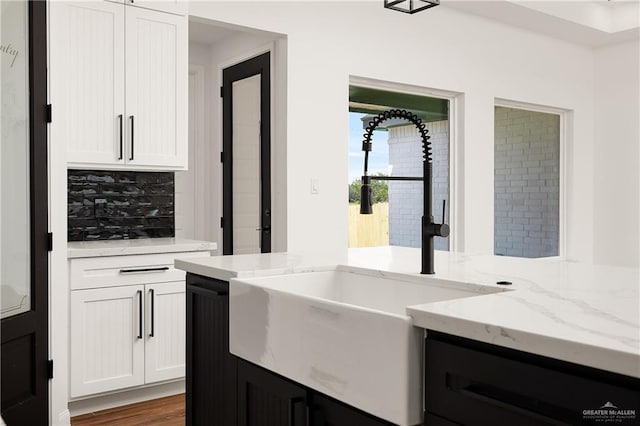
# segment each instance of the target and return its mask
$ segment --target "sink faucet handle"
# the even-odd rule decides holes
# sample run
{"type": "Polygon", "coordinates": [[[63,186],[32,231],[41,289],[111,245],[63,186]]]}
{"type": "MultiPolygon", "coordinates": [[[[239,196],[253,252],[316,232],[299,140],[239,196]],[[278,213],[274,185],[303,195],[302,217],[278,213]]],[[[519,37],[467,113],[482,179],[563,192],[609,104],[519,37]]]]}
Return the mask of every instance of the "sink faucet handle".
{"type": "Polygon", "coordinates": [[[444,237],[448,237],[450,232],[449,225],[445,224],[446,202],[443,198],[442,209],[442,222],[439,224],[434,223],[431,227],[431,232],[433,236],[444,237]]]}

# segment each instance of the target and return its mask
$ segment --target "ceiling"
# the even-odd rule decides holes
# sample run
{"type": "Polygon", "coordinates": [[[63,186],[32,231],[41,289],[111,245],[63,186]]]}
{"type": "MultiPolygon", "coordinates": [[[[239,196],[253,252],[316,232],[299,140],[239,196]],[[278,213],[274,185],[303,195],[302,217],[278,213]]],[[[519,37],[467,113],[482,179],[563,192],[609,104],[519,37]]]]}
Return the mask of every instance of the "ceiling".
{"type": "MultiPolygon", "coordinates": [[[[449,8],[494,20],[560,39],[591,47],[597,47],[640,38],[640,0],[441,0],[440,7],[449,8]]],[[[237,29],[216,23],[206,23],[201,19],[191,17],[189,25],[189,40],[196,43],[213,44],[238,33],[237,29]]],[[[357,0],[369,2],[382,2],[382,0],[357,0]]],[[[426,11],[419,13],[430,13],[426,11]]]]}
{"type": "Polygon", "coordinates": [[[555,0],[551,1],[517,0],[486,1],[482,0],[441,0],[441,7],[450,8],[477,15],[561,39],[591,47],[596,47],[640,38],[640,0],[555,0]]]}
{"type": "Polygon", "coordinates": [[[221,26],[212,25],[204,23],[191,19],[189,22],[189,41],[202,44],[214,44],[237,33],[238,32],[221,26]]]}

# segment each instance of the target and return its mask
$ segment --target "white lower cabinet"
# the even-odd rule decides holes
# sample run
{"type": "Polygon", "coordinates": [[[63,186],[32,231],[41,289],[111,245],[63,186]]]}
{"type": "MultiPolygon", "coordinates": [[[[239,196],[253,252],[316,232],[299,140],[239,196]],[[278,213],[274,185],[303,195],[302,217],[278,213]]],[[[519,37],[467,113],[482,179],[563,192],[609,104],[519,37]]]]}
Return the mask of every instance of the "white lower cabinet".
{"type": "Polygon", "coordinates": [[[183,378],[185,374],[185,344],[186,336],[185,287],[184,272],[173,268],[173,258],[209,256],[208,252],[192,253],[104,257],[95,259],[83,258],[70,260],[70,395],[72,399],[139,386],[183,378]]]}
{"type": "Polygon", "coordinates": [[[149,383],[177,378],[185,376],[185,342],[186,336],[185,281],[154,284],[146,286],[147,302],[147,316],[148,320],[146,329],[145,350],[145,382],[149,383]]]}
{"type": "Polygon", "coordinates": [[[71,291],[71,396],[75,397],[145,384],[145,344],[141,334],[143,308],[141,309],[144,286],[124,286],[120,287],[71,291]]]}

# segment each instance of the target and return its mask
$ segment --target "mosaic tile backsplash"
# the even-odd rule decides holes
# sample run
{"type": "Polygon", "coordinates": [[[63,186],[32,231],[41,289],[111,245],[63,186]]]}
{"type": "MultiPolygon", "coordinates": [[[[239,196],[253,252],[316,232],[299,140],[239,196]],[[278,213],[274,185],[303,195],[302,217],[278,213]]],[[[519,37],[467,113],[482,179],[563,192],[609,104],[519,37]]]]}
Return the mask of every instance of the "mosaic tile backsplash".
{"type": "Polygon", "coordinates": [[[68,170],[68,241],[79,241],[169,237],[175,236],[174,207],[174,172],[93,171],[81,170],[68,170]]]}

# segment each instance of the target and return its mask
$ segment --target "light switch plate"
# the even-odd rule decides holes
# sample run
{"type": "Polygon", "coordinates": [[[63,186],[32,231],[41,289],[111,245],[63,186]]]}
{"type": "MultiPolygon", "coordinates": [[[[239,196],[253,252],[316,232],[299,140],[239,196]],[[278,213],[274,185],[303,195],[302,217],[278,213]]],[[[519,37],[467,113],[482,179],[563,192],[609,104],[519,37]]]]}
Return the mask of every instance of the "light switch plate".
{"type": "Polygon", "coordinates": [[[314,195],[319,194],[319,179],[317,178],[312,178],[311,181],[310,193],[314,195]]]}

